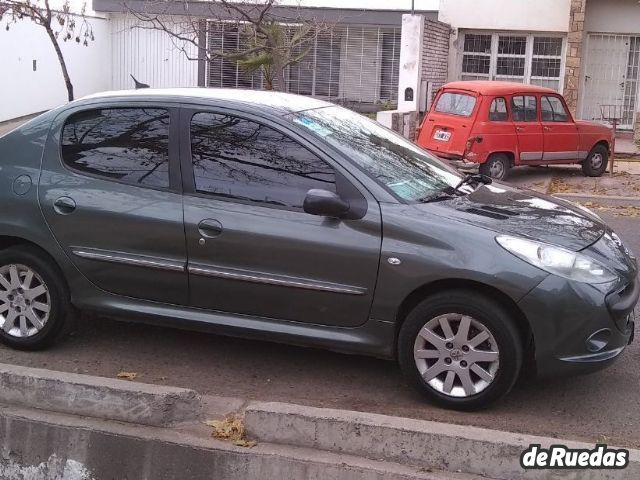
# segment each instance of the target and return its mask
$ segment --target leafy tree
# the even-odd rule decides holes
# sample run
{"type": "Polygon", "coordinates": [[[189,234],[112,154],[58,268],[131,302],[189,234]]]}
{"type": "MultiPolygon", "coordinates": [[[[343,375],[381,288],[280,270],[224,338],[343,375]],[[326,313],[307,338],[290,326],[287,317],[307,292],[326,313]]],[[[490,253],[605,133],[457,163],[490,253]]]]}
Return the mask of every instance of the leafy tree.
{"type": "Polygon", "coordinates": [[[52,8],[49,0],[0,0],[0,21],[7,20],[5,30],[9,30],[12,25],[23,19],[27,19],[44,28],[53,46],[60,64],[70,102],[74,99],[73,87],[64,56],[60,47],[60,39],[64,42],[75,40],[78,44],[82,43],[84,46],[88,46],[89,42],[94,40],[93,30],[85,15],[86,4],[83,4],[79,14],[74,14],[71,10],[69,0],[64,0],[60,9],[52,8]]]}

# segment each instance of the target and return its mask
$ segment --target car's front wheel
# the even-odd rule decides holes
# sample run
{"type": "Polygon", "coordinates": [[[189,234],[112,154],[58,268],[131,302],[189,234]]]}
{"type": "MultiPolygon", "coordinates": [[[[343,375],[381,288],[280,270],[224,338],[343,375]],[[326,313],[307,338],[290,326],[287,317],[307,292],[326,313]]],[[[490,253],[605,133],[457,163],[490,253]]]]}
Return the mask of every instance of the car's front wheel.
{"type": "Polygon", "coordinates": [[[519,374],[523,356],[522,341],[510,315],[501,305],[482,295],[472,291],[458,290],[439,293],[431,296],[420,303],[409,313],[402,326],[398,341],[398,355],[401,368],[409,381],[435,403],[448,408],[471,410],[484,407],[506,394],[513,386],[519,374]]]}
{"type": "Polygon", "coordinates": [[[39,349],[49,345],[58,335],[62,329],[69,306],[69,298],[64,280],[53,263],[34,247],[19,246],[0,251],[0,341],[14,348],[29,350],[39,349]]]}
{"type": "Polygon", "coordinates": [[[582,163],[582,170],[585,175],[591,177],[598,177],[604,174],[607,167],[609,154],[606,146],[599,144],[594,147],[582,163]]]}

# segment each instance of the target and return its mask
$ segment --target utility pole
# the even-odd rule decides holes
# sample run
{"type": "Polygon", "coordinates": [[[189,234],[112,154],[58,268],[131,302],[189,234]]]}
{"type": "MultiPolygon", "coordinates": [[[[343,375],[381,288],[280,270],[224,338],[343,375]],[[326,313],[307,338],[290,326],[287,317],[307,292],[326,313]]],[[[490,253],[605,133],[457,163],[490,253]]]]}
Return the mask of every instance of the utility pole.
{"type": "Polygon", "coordinates": [[[415,13],[415,0],[412,0],[411,5],[411,14],[414,15],[415,13]]]}

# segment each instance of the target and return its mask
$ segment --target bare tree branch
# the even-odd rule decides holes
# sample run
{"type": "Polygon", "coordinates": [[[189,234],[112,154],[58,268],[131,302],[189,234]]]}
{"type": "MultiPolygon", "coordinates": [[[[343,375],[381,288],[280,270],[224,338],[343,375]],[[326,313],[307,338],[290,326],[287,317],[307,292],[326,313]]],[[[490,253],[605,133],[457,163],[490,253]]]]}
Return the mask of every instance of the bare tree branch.
{"type": "MultiPolygon", "coordinates": [[[[199,15],[183,14],[171,15],[167,3],[152,0],[129,4],[124,0],[124,10],[137,20],[136,28],[160,31],[169,36],[173,45],[190,60],[195,60],[193,50],[198,52],[198,59],[209,61],[217,58],[236,65],[250,73],[260,71],[268,89],[276,89],[286,91],[288,87],[288,69],[293,65],[300,63],[313,49],[316,37],[333,27],[317,21],[304,19],[299,14],[286,19],[277,16],[273,10],[277,0],[246,0],[242,3],[229,0],[210,0],[204,8],[202,3],[197,3],[201,9],[199,15]],[[215,48],[202,42],[202,33],[211,36],[218,34],[224,39],[227,34],[236,35],[234,47],[215,48]],[[206,25],[206,32],[202,31],[202,25],[206,25]]],[[[189,11],[187,2],[185,11],[189,11]]]]}
{"type": "Polygon", "coordinates": [[[93,30],[85,15],[86,4],[83,4],[79,14],[72,13],[69,0],[65,0],[60,10],[51,9],[49,0],[30,0],[0,0],[0,20],[6,19],[6,30],[10,30],[11,26],[24,19],[29,20],[44,28],[54,48],[64,79],[69,101],[74,99],[73,87],[59,42],[61,34],[64,42],[68,41],[75,37],[76,42],[88,46],[89,41],[94,41],[93,30]],[[78,26],[78,19],[82,20],[78,26]]]}

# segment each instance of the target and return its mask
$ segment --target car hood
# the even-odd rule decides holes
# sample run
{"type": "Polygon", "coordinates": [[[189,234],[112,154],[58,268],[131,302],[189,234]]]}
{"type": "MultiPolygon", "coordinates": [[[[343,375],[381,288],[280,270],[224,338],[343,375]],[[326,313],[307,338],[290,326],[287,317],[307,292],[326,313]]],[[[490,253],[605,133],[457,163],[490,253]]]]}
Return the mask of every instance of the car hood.
{"type": "Polygon", "coordinates": [[[488,229],[497,233],[525,237],[535,240],[564,247],[574,251],[579,251],[595,243],[606,232],[606,225],[594,215],[570,202],[529,190],[516,188],[495,182],[490,185],[484,185],[467,195],[440,202],[417,205],[419,209],[428,209],[432,213],[442,217],[488,229]]]}

